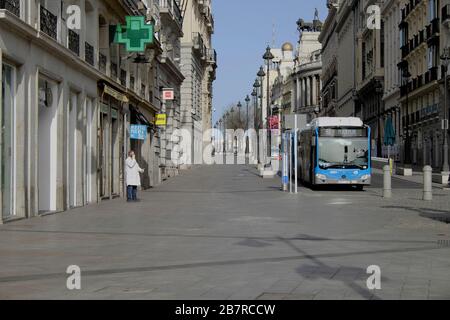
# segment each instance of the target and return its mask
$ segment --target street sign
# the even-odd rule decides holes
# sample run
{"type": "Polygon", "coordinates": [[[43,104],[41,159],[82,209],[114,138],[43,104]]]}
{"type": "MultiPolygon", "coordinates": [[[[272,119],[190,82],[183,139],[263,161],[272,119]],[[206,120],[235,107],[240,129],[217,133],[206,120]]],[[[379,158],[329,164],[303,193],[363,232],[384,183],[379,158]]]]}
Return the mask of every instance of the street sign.
{"type": "Polygon", "coordinates": [[[165,114],[156,114],[156,118],[155,125],[158,126],[166,126],[167,122],[167,115],[165,114]]]}
{"type": "Polygon", "coordinates": [[[162,94],[163,92],[163,100],[167,101],[171,101],[174,100],[174,90],[170,88],[164,88],[162,94]]]}
{"type": "Polygon", "coordinates": [[[131,125],[130,128],[130,139],[135,140],[146,140],[147,136],[147,126],[143,125],[131,125]]]}

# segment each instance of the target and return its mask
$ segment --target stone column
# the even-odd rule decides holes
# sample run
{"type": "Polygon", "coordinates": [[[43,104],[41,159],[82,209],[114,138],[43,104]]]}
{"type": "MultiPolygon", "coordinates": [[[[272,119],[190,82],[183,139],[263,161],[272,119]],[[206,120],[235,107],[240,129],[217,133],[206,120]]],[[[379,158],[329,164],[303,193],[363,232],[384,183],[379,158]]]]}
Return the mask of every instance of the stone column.
{"type": "Polygon", "coordinates": [[[311,93],[310,78],[308,77],[305,78],[306,83],[306,87],[305,100],[306,98],[305,104],[306,106],[310,106],[310,97],[311,93]]]}
{"type": "Polygon", "coordinates": [[[311,79],[312,83],[312,95],[311,102],[312,100],[312,105],[316,106],[317,104],[317,84],[316,77],[314,74],[311,79]]]}

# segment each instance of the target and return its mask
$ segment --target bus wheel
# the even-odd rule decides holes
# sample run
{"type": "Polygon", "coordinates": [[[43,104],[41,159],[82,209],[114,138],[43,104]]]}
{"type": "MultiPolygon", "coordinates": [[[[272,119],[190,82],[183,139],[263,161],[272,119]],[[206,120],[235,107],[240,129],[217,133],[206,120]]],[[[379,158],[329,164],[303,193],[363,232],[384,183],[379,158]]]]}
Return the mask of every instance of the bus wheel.
{"type": "Polygon", "coordinates": [[[357,191],[363,191],[364,190],[364,186],[362,185],[356,185],[355,188],[357,191]]]}

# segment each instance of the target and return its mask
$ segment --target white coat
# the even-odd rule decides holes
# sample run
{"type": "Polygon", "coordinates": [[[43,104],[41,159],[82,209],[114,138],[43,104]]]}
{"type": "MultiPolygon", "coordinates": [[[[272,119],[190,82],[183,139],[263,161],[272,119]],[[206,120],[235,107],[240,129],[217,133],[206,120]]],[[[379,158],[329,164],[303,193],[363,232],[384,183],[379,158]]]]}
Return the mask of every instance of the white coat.
{"type": "Polygon", "coordinates": [[[141,169],[136,160],[130,157],[129,156],[126,160],[126,176],[127,186],[141,186],[140,172],[141,173],[145,172],[143,171],[145,170],[141,169]]]}

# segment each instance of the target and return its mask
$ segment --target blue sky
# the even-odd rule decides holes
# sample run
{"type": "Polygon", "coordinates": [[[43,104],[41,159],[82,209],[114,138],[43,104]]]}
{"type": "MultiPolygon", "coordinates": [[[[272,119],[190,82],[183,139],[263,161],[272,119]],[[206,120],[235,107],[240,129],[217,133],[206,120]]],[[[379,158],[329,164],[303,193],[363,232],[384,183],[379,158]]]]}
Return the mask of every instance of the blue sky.
{"type": "Polygon", "coordinates": [[[296,27],[296,21],[301,18],[308,22],[312,21],[314,17],[314,8],[318,8],[320,18],[323,22],[327,13],[326,0],[213,0],[213,12],[215,19],[215,33],[213,37],[213,45],[218,53],[218,62],[217,79],[214,84],[214,100],[213,105],[216,110],[213,120],[213,124],[219,119],[224,109],[230,104],[244,99],[246,95],[251,93],[253,83],[259,67],[263,62],[261,58],[267,45],[272,43],[273,26],[275,23],[275,46],[280,47],[284,42],[289,41],[296,47],[298,39],[298,33],[296,27]]]}

